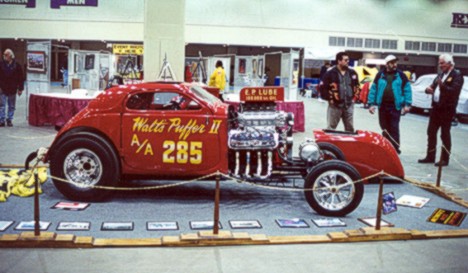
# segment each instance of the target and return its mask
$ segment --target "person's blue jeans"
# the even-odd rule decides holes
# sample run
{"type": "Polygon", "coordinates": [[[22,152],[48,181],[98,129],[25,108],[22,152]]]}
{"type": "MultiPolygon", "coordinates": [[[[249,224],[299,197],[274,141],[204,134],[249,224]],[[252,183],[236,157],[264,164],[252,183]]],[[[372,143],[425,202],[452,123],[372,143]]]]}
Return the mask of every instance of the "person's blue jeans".
{"type": "Polygon", "coordinates": [[[401,111],[397,110],[394,104],[382,104],[379,108],[379,122],[380,126],[383,131],[382,135],[387,138],[397,151],[400,151],[400,137],[399,126],[401,114],[401,111]]]}
{"type": "Polygon", "coordinates": [[[3,94],[0,94],[0,123],[5,123],[5,117],[6,119],[7,120],[12,121],[14,116],[16,101],[16,94],[7,95],[3,94]],[[8,104],[8,110],[6,116],[6,110],[8,104]]]}

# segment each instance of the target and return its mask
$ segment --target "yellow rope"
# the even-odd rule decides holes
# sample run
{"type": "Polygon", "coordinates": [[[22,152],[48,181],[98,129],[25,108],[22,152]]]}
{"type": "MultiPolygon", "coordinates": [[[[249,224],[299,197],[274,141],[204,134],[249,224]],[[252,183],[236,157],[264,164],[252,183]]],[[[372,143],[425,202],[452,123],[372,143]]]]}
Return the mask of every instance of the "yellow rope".
{"type": "Polygon", "coordinates": [[[110,190],[124,191],[128,191],[151,190],[155,190],[167,188],[175,187],[191,183],[208,178],[214,176],[218,174],[218,172],[217,172],[188,181],[183,181],[176,183],[157,186],[134,187],[117,187],[103,186],[95,185],[97,186],[89,185],[84,185],[68,180],[59,177],[53,176],[49,176],[53,179],[62,182],[74,185],[74,186],[82,188],[90,188],[110,190]]]}

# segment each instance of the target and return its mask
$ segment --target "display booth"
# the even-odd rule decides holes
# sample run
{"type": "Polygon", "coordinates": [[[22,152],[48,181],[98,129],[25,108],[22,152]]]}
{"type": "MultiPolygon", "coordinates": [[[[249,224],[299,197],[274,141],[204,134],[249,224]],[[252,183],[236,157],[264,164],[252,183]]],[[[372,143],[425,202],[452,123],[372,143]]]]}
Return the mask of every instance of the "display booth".
{"type": "Polygon", "coordinates": [[[297,100],[298,93],[299,71],[299,51],[292,51],[289,53],[283,53],[281,58],[281,85],[285,87],[286,94],[285,95],[287,100],[292,101],[297,100]]]}
{"type": "Polygon", "coordinates": [[[96,51],[73,50],[69,50],[68,75],[69,81],[68,83],[71,90],[76,89],[86,89],[93,92],[105,89],[110,76],[114,74],[114,68],[112,64],[113,58],[110,52],[96,51]]]}
{"type": "Polygon", "coordinates": [[[298,87],[305,89],[314,89],[319,84],[320,80],[320,73],[322,66],[324,66],[326,62],[332,63],[335,59],[337,53],[344,50],[341,48],[317,48],[305,47],[304,50],[303,69],[301,77],[301,81],[298,87]]]}
{"type": "MultiPolygon", "coordinates": [[[[109,77],[109,81],[114,81],[123,83],[128,84],[134,83],[138,83],[142,82],[143,76],[143,59],[144,49],[142,44],[112,44],[112,66],[110,66],[114,69],[110,71],[109,77]]],[[[113,82],[111,82],[111,86],[113,82]]]]}
{"type": "Polygon", "coordinates": [[[185,60],[185,70],[184,81],[187,82],[196,82],[202,84],[207,84],[208,82],[208,77],[207,73],[208,73],[206,69],[208,64],[208,60],[201,55],[201,52],[199,52],[200,57],[186,57],[185,60]]]}
{"type": "Polygon", "coordinates": [[[35,42],[28,45],[28,61],[27,65],[28,93],[28,120],[30,125],[37,126],[49,125],[58,126],[62,126],[89,103],[92,99],[105,89],[109,79],[109,75],[113,73],[112,59],[112,55],[108,52],[85,51],[79,50],[69,50],[68,75],[67,87],[66,92],[51,92],[50,87],[50,71],[49,73],[50,61],[49,55],[50,49],[50,42],[43,43],[35,42]]]}
{"type": "Polygon", "coordinates": [[[34,93],[44,93],[49,91],[50,85],[50,78],[51,56],[50,58],[51,50],[51,41],[42,41],[38,42],[27,42],[26,63],[26,92],[27,96],[34,93]]]}
{"type": "Polygon", "coordinates": [[[215,69],[216,62],[219,60],[222,61],[223,65],[226,75],[226,84],[224,92],[228,92],[230,84],[231,64],[231,58],[224,56],[202,57],[201,52],[199,57],[185,57],[185,72],[184,81],[189,82],[196,82],[202,84],[209,84],[209,79],[212,73],[215,69]]]}
{"type": "Polygon", "coordinates": [[[248,86],[255,87],[264,86],[264,56],[235,56],[234,73],[234,91],[238,93],[242,88],[248,86]]]}
{"type": "Polygon", "coordinates": [[[298,87],[299,79],[299,51],[292,51],[288,53],[280,52],[276,52],[266,53],[264,56],[264,75],[263,79],[266,86],[276,85],[277,86],[283,86],[285,90],[285,99],[288,101],[293,101],[297,100],[298,87]]]}

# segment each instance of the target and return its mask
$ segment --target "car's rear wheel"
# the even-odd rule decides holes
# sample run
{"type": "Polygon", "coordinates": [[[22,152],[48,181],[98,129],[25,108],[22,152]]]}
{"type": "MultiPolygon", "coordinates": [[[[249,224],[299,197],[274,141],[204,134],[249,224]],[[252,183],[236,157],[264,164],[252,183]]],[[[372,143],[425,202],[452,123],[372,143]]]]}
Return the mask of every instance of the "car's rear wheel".
{"type": "Polygon", "coordinates": [[[112,187],[117,185],[120,177],[120,170],[118,158],[111,146],[102,138],[96,135],[88,133],[79,133],[61,142],[58,147],[54,148],[53,155],[50,161],[50,167],[53,178],[54,185],[63,195],[72,200],[87,201],[101,201],[109,197],[113,190],[97,188],[100,186],[105,186],[112,187]]]}
{"type": "Polygon", "coordinates": [[[362,182],[354,183],[362,178],[356,169],[348,163],[336,160],[327,160],[318,164],[311,169],[305,180],[304,187],[306,189],[305,194],[306,199],[310,206],[318,213],[322,215],[338,217],[344,216],[355,210],[359,205],[363,197],[364,189],[362,182]]]}
{"type": "Polygon", "coordinates": [[[318,143],[317,143],[320,149],[321,154],[324,160],[328,160],[335,159],[345,161],[345,157],[343,153],[336,145],[329,143],[324,142],[320,142],[318,143]]]}

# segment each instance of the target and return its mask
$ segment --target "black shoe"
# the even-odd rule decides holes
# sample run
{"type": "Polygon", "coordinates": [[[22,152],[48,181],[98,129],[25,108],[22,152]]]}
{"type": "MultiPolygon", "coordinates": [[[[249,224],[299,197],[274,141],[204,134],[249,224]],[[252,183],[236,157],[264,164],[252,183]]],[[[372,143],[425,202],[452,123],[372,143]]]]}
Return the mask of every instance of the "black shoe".
{"type": "Polygon", "coordinates": [[[436,160],[427,157],[426,158],[420,159],[419,158],[418,163],[434,163],[435,161],[436,160]]]}
{"type": "Polygon", "coordinates": [[[13,126],[12,121],[8,120],[7,121],[7,125],[8,127],[12,127],[13,126]]]}
{"type": "Polygon", "coordinates": [[[448,161],[442,160],[438,162],[434,164],[434,165],[438,167],[440,166],[445,167],[443,166],[448,166],[449,162],[448,164],[448,161]]]}
{"type": "Polygon", "coordinates": [[[0,127],[5,127],[5,123],[3,122],[1,122],[0,125],[0,127]]]}

